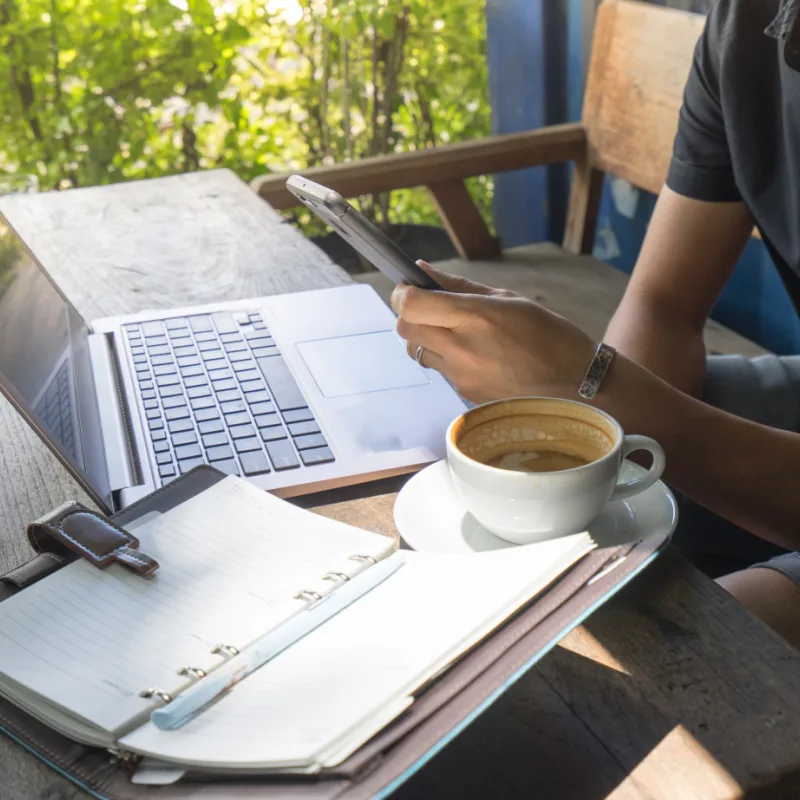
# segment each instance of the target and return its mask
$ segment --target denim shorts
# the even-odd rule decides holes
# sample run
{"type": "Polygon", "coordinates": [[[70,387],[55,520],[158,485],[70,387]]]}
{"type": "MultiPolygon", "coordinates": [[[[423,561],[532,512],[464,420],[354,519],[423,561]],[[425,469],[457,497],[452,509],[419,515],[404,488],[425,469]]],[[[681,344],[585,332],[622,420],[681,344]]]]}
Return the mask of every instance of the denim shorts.
{"type": "MultiPolygon", "coordinates": [[[[726,355],[708,357],[702,398],[706,403],[738,416],[772,427],[800,433],[800,356],[781,357],[768,355],[752,359],[739,355],[726,355]]],[[[741,529],[677,493],[680,510],[675,542],[697,566],[713,577],[754,566],[765,567],[779,571],[800,586],[800,553],[790,553],[741,529]]]]}

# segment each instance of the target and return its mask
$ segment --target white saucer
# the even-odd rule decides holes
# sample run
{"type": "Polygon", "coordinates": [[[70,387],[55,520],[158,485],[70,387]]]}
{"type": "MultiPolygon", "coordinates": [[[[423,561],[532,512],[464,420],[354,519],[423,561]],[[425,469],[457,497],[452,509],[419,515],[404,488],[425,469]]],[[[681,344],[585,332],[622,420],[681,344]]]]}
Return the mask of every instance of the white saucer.
{"type": "MultiPolygon", "coordinates": [[[[482,552],[518,546],[503,540],[486,530],[464,509],[452,483],[447,462],[441,461],[426,468],[413,477],[400,492],[394,505],[394,516],[397,529],[406,543],[416,550],[443,553],[459,553],[482,552]]],[[[677,523],[677,506],[674,496],[662,482],[657,482],[653,487],[625,501],[610,503],[588,529],[594,541],[601,547],[635,541],[652,534],[671,535],[677,523]]],[[[621,476],[627,480],[644,471],[640,466],[625,461],[621,476]]]]}

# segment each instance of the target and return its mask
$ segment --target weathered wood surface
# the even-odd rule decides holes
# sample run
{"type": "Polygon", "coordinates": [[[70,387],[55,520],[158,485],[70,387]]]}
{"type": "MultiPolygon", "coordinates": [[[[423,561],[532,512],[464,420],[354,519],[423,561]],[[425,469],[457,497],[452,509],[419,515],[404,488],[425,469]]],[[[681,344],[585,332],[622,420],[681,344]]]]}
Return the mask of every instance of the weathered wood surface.
{"type": "MultiPolygon", "coordinates": [[[[571,636],[396,795],[402,798],[441,797],[525,797],[656,800],[680,798],[797,797],[798,737],[800,730],[800,655],[740,610],[730,598],[674,554],[669,554],[571,636]]],[[[348,278],[228,173],[218,172],[126,186],[1,200],[0,207],[21,229],[77,306],[88,317],[174,304],[342,284],[348,278]]],[[[4,406],[0,411],[0,564],[4,569],[24,558],[23,523],[78,493],[72,480],[4,406]]],[[[0,800],[71,800],[87,796],[13,744],[0,736],[0,800]]],[[[392,517],[396,481],[303,500],[324,514],[394,536],[392,517]]]]}

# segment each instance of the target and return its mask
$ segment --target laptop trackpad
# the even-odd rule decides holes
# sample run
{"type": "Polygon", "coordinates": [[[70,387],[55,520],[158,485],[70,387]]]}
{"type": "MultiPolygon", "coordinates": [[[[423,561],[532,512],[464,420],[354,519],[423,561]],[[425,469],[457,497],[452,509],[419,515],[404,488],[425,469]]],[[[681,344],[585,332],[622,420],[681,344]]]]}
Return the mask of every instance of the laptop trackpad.
{"type": "Polygon", "coordinates": [[[430,380],[423,369],[407,355],[404,345],[392,330],[298,343],[297,349],[323,395],[329,398],[368,393],[429,384],[430,380]]]}

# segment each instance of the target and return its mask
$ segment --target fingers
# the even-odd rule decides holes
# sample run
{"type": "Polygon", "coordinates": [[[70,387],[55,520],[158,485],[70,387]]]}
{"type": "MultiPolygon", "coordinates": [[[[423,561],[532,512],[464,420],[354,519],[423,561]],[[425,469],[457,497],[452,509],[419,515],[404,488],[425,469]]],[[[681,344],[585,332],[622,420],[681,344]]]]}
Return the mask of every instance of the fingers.
{"type": "Polygon", "coordinates": [[[475,303],[479,298],[465,294],[457,294],[445,292],[433,292],[406,285],[401,285],[396,287],[392,294],[391,303],[395,312],[409,323],[432,326],[454,330],[463,324],[475,307],[475,303]]]}
{"type": "Polygon", "coordinates": [[[420,260],[416,264],[435,280],[445,291],[460,294],[469,294],[490,295],[496,291],[490,287],[450,274],[446,273],[435,268],[427,262],[420,260]]]}
{"type": "Polygon", "coordinates": [[[397,323],[397,333],[408,342],[412,342],[416,345],[420,345],[433,352],[446,356],[455,348],[455,335],[448,329],[431,326],[413,324],[402,318],[397,323]]]}

